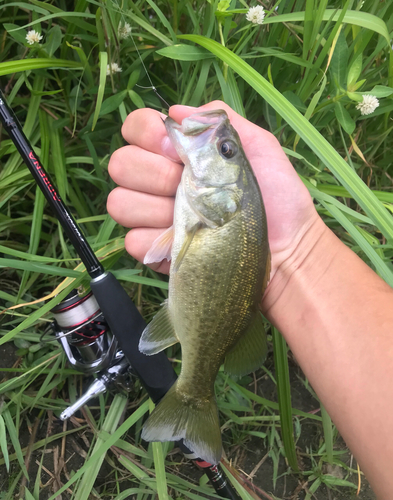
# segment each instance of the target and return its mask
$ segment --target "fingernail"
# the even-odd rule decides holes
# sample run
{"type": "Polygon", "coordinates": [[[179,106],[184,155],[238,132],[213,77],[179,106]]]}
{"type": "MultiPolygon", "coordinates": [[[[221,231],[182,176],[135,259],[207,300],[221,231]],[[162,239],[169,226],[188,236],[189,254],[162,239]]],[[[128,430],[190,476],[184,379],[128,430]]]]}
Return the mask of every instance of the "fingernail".
{"type": "Polygon", "coordinates": [[[180,108],[188,110],[196,110],[197,108],[193,106],[182,105],[178,104],[175,104],[171,106],[169,110],[169,115],[171,114],[171,110],[174,108],[180,108]]]}
{"type": "Polygon", "coordinates": [[[180,159],[175,149],[168,136],[165,136],[162,141],[161,146],[162,151],[163,155],[164,156],[169,159],[176,162],[180,162],[180,159]]]}

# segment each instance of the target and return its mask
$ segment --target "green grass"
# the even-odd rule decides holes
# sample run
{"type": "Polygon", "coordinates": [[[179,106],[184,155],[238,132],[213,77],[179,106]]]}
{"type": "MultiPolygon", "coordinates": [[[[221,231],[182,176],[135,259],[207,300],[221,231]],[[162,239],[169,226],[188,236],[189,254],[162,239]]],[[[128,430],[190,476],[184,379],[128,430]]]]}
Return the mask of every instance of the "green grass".
{"type": "MultiPolygon", "coordinates": [[[[314,199],[317,210],[332,230],[388,283],[393,286],[392,158],[393,58],[390,41],[393,28],[393,4],[377,0],[355,1],[280,0],[263,2],[267,13],[263,26],[252,25],[245,18],[248,6],[244,0],[203,1],[121,0],[102,3],[90,0],[40,2],[32,0],[22,3],[0,2],[0,85],[23,126],[25,132],[104,265],[116,274],[149,321],[166,295],[167,280],[129,258],[124,251],[125,229],[115,224],[106,214],[106,197],[114,186],[106,171],[111,153],[124,144],[119,130],[128,112],[144,106],[166,111],[164,105],[151,86],[170,104],[180,103],[195,106],[220,98],[242,115],[275,133],[314,199]],[[373,93],[381,102],[373,114],[362,117],[356,106],[364,93],[373,93]],[[26,32],[33,28],[43,35],[42,43],[31,46],[26,43],[26,32]],[[133,37],[118,38],[118,25],[130,23],[133,37]],[[123,71],[107,75],[107,64],[117,63],[123,71]]],[[[81,376],[68,368],[56,342],[42,342],[41,335],[50,320],[49,310],[76,285],[88,288],[88,280],[81,263],[5,132],[0,129],[0,306],[0,344],[11,343],[18,357],[17,369],[0,382],[0,464],[10,475],[0,487],[0,498],[11,499],[22,489],[24,476],[30,480],[24,497],[37,500],[44,468],[24,461],[31,451],[40,452],[38,462],[55,438],[68,443],[74,433],[81,433],[75,423],[54,431],[47,422],[80,392],[81,376]],[[24,429],[31,428],[39,417],[40,433],[31,444],[22,442],[24,429]]],[[[235,470],[242,467],[239,452],[254,443],[266,452],[274,472],[266,484],[280,484],[280,476],[298,470],[308,489],[307,497],[326,488],[340,488],[350,496],[358,477],[343,459],[343,450],[336,431],[324,409],[316,414],[292,408],[293,365],[288,359],[287,347],[278,331],[272,331],[273,355],[258,376],[277,389],[277,400],[256,395],[252,378],[234,381],[220,373],[215,384],[227,457],[236,460],[229,479],[235,481],[243,498],[250,498],[246,480],[235,470]],[[318,433],[318,442],[307,443],[305,429],[312,424],[318,433]],[[326,463],[342,468],[343,480],[326,473],[326,463]]],[[[87,498],[92,492],[106,499],[188,498],[215,497],[204,480],[192,482],[184,478],[169,444],[148,446],[140,440],[140,430],[149,404],[137,385],[127,404],[121,397],[115,397],[116,412],[110,409],[111,395],[102,396],[99,407],[83,414],[83,429],[88,429],[89,451],[78,468],[71,465],[63,481],[68,497],[87,498]],[[118,419],[122,407],[126,410],[123,424],[118,419]]],[[[47,487],[53,499],[62,488],[54,483],[47,487]]]]}

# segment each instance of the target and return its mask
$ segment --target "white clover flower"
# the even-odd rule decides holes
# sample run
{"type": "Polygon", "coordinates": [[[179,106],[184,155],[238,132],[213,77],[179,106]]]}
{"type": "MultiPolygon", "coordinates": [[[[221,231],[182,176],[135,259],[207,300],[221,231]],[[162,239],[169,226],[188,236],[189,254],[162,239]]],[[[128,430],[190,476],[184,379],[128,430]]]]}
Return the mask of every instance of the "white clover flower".
{"type": "Polygon", "coordinates": [[[118,31],[118,35],[120,39],[125,39],[130,36],[132,28],[131,27],[129,23],[125,22],[124,26],[121,26],[121,24],[119,24],[118,31]]]}
{"type": "Polygon", "coordinates": [[[111,73],[117,73],[122,72],[122,69],[117,63],[113,62],[109,65],[108,63],[107,68],[107,70],[106,73],[108,77],[111,73]]]}
{"type": "Polygon", "coordinates": [[[375,110],[379,105],[379,101],[375,96],[366,94],[367,95],[362,95],[363,101],[359,103],[356,107],[356,109],[360,109],[361,115],[368,115],[374,112],[375,110]]]}
{"type": "Polygon", "coordinates": [[[29,30],[26,36],[27,43],[30,45],[32,45],[35,43],[39,43],[43,38],[43,36],[38,32],[34,30],[29,30]]]}
{"type": "Polygon", "coordinates": [[[255,24],[263,24],[264,19],[265,15],[264,7],[262,6],[257,6],[253,7],[250,7],[250,8],[246,15],[246,19],[251,22],[255,24]]]}

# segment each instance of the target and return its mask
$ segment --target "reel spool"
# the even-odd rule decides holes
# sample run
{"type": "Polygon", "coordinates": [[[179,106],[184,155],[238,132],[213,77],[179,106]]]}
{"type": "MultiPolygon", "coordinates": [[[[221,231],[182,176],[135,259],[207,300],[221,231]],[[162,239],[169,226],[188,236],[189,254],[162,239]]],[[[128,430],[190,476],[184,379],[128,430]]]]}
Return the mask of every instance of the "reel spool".
{"type": "Polygon", "coordinates": [[[96,373],[107,368],[122,357],[123,353],[117,349],[117,341],[110,331],[109,327],[92,292],[82,297],[78,293],[75,289],[61,302],[52,309],[55,320],[52,327],[56,336],[63,348],[72,367],[87,374],[96,373]]]}

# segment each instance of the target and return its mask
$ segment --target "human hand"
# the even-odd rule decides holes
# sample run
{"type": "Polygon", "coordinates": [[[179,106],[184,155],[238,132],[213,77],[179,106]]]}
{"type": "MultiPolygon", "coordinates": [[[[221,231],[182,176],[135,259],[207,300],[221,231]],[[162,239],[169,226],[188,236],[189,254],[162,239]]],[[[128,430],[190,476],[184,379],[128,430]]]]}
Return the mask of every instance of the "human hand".
{"type": "MultiPolygon", "coordinates": [[[[141,262],[155,238],[171,225],[173,220],[174,198],[183,168],[176,152],[169,140],[162,120],[165,116],[151,109],[141,109],[133,112],[128,116],[122,128],[123,137],[130,145],[121,148],[112,155],[108,169],[111,177],[119,186],[110,193],[107,204],[108,213],[119,223],[132,229],[127,235],[125,241],[126,250],[141,262]]],[[[267,216],[269,242],[272,256],[271,285],[278,270],[283,267],[297,268],[310,250],[300,244],[306,240],[309,246],[323,229],[323,225],[313,205],[311,197],[292,166],[275,137],[270,133],[246,120],[221,101],[215,101],[199,108],[177,105],[170,108],[169,115],[179,123],[186,117],[193,113],[215,109],[225,109],[232,124],[239,134],[245,153],[251,164],[261,189],[267,216]],[[312,231],[316,232],[311,238],[305,238],[312,231]]],[[[169,273],[169,263],[166,261],[150,266],[160,272],[169,273]]],[[[275,295],[280,292],[285,283],[275,287],[275,295]]]]}

